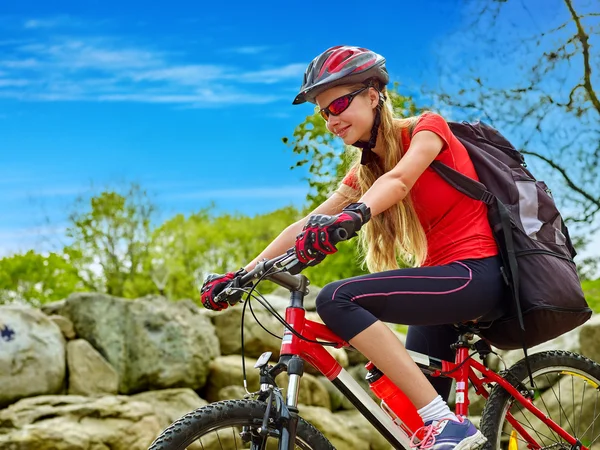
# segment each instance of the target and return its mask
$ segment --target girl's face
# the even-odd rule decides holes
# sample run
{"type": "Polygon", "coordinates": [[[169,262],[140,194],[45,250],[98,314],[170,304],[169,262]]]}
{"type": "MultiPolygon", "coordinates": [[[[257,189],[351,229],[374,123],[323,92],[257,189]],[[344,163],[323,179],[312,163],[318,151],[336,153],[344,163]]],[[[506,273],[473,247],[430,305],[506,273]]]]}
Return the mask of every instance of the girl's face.
{"type": "Polygon", "coordinates": [[[333,133],[343,139],[344,143],[350,145],[359,140],[369,141],[374,119],[374,110],[378,103],[378,94],[376,90],[372,88],[367,88],[357,93],[357,89],[354,89],[350,86],[336,86],[325,91],[316,97],[317,104],[320,109],[326,109],[324,114],[328,116],[327,121],[327,128],[333,133]],[[341,98],[351,93],[355,93],[346,109],[345,109],[337,115],[332,114],[347,105],[347,99],[341,98]]]}

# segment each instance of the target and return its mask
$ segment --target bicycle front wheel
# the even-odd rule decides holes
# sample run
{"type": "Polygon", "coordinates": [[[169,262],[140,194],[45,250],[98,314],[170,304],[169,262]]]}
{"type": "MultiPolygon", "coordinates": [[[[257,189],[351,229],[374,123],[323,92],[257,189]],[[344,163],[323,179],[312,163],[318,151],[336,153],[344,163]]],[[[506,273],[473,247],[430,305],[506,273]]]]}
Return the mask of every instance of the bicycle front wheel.
{"type": "MultiPolygon", "coordinates": [[[[563,351],[549,351],[531,355],[529,358],[534,382],[534,391],[533,404],[551,419],[588,448],[600,449],[600,365],[585,357],[574,353],[563,351]]],[[[500,386],[496,386],[492,391],[482,414],[481,429],[488,440],[486,448],[515,450],[528,448],[571,449],[571,445],[565,442],[560,436],[527,410],[500,386]],[[508,421],[507,413],[511,413],[516,421],[536,443],[532,447],[528,447],[528,443],[508,421]]],[[[504,376],[513,386],[530,385],[528,371],[523,359],[507,371],[504,376]]]]}
{"type": "MultiPolygon", "coordinates": [[[[259,434],[258,429],[261,425],[266,411],[266,403],[258,401],[244,400],[228,400],[210,404],[189,413],[172,424],[154,441],[149,450],[182,450],[187,449],[217,450],[247,449],[274,450],[278,449],[279,440],[277,436],[279,424],[277,420],[270,421],[269,427],[270,434],[264,439],[259,434]]],[[[313,426],[299,416],[295,445],[295,449],[308,450],[335,450],[326,438],[313,426]]]]}

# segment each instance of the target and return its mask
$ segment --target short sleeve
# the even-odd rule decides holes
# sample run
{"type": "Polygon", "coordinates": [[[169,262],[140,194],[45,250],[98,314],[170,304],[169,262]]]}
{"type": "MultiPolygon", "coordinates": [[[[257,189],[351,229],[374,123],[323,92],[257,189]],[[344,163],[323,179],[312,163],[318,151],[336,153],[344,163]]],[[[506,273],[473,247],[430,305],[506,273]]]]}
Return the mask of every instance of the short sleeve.
{"type": "Polygon", "coordinates": [[[359,190],[359,186],[357,178],[355,171],[351,169],[346,175],[343,179],[338,188],[336,192],[345,197],[350,198],[356,195],[359,190]]]}
{"type": "Polygon", "coordinates": [[[452,138],[452,133],[447,123],[443,117],[435,113],[427,112],[420,117],[412,133],[413,136],[420,131],[427,130],[425,131],[430,131],[436,134],[443,140],[444,144],[442,150],[448,148],[452,138]]]}

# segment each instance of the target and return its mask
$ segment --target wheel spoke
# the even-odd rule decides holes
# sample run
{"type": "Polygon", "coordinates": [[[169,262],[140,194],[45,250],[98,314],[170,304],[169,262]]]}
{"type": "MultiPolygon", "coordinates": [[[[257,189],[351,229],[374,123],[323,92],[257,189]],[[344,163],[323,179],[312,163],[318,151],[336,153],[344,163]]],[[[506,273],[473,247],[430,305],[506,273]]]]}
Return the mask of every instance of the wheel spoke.
{"type": "Polygon", "coordinates": [[[218,430],[216,431],[217,437],[217,438],[219,442],[221,449],[223,449],[223,445],[222,445],[218,430]]]}
{"type": "MultiPolygon", "coordinates": [[[[556,394],[554,390],[554,384],[558,384],[559,394],[560,398],[560,381],[553,383],[546,373],[545,377],[553,393],[555,398],[557,398],[556,394]]],[[[540,397],[539,397],[541,401],[544,406],[545,410],[547,416],[552,419],[550,415],[550,410],[544,399],[543,394],[540,389],[540,397]]],[[[554,431],[550,429],[554,437],[554,442],[559,442],[560,438],[554,431]]],[[[559,416],[561,415],[561,411],[562,407],[559,401],[559,416]]]]}
{"type": "MultiPolygon", "coordinates": [[[[563,413],[566,421],[571,430],[571,433],[574,434],[575,432],[572,425],[570,420],[569,419],[568,414],[563,408],[562,403],[560,399],[561,395],[557,396],[554,388],[554,384],[550,388],[551,392],[553,393],[555,398],[558,402],[558,405],[559,411],[563,413]]],[[[574,397],[573,376],[571,376],[572,388],[573,406],[574,404],[574,397]]],[[[559,381],[556,384],[558,385],[559,393],[560,395],[560,387],[561,383],[559,377],[559,381]]],[[[562,423],[561,426],[562,428],[562,423]]]]}
{"type": "Polygon", "coordinates": [[[235,428],[232,427],[233,442],[234,440],[236,450],[238,450],[236,435],[236,431],[235,428]]]}
{"type": "MultiPolygon", "coordinates": [[[[582,391],[582,395],[580,404],[580,414],[579,412],[580,419],[579,426],[577,429],[577,432],[579,432],[579,428],[580,428],[583,420],[583,410],[585,394],[587,386],[587,383],[584,383],[582,391]]],[[[579,436],[579,435],[580,434],[576,435],[579,436]]]]}
{"type": "MultiPolygon", "coordinates": [[[[544,416],[552,420],[567,433],[575,437],[587,448],[596,447],[600,442],[600,364],[580,355],[563,351],[549,351],[530,355],[530,363],[536,395],[530,400],[542,413],[541,418],[536,417],[523,405],[518,402],[504,389],[497,387],[491,392],[482,417],[481,426],[494,450],[505,449],[508,440],[518,443],[518,448],[536,448],[556,450],[572,448],[558,432],[546,425],[544,416]],[[524,432],[521,436],[507,421],[509,411],[524,432]],[[525,433],[531,438],[532,442],[525,438],[525,433]]],[[[528,383],[529,375],[526,363],[522,360],[510,369],[506,376],[515,387],[528,383]]]]}
{"type": "Polygon", "coordinates": [[[542,433],[540,429],[535,427],[527,418],[527,416],[523,415],[523,418],[527,420],[528,424],[526,424],[518,420],[519,424],[525,428],[527,428],[532,431],[537,435],[538,439],[544,438],[551,441],[556,442],[558,442],[557,438],[546,435],[542,433]]]}

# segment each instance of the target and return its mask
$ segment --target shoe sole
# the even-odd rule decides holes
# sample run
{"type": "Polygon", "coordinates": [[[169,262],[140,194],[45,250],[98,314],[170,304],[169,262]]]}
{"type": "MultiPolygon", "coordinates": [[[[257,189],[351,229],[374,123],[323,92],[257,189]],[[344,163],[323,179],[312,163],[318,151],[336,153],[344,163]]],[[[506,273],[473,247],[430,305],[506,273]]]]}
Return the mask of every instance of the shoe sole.
{"type": "Polygon", "coordinates": [[[487,441],[484,435],[478,430],[477,433],[463,440],[456,446],[454,450],[476,450],[481,448],[487,441]]]}

